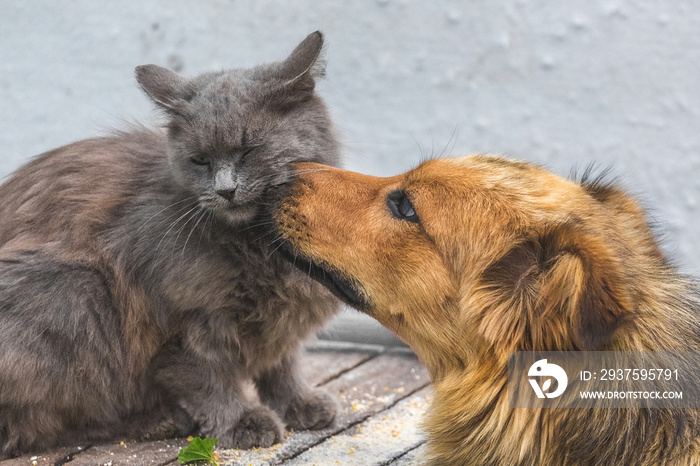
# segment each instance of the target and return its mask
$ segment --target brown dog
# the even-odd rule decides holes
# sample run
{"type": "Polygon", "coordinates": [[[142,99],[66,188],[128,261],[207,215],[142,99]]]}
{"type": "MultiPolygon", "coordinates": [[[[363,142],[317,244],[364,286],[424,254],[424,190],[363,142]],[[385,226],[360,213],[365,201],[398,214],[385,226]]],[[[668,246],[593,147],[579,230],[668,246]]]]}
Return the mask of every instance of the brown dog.
{"type": "MultiPolygon", "coordinates": [[[[696,409],[513,409],[508,407],[507,370],[508,351],[697,351],[700,347],[700,302],[692,281],[679,275],[665,260],[638,204],[621,190],[597,180],[568,181],[534,165],[492,157],[478,156],[428,161],[402,176],[377,178],[315,164],[299,164],[297,179],[272,213],[290,258],[349,304],[379,320],[412,347],[430,371],[436,396],[426,424],[434,463],[442,465],[648,465],[700,463],[699,422],[696,409]]],[[[691,380],[700,381],[700,368],[692,367],[691,380]]]]}

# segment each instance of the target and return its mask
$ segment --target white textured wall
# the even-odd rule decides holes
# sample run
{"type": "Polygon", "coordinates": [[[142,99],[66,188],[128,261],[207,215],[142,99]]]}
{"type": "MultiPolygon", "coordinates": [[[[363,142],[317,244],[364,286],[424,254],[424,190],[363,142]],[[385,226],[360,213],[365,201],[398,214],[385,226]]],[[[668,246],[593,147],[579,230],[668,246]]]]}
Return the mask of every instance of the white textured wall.
{"type": "Polygon", "coordinates": [[[319,86],[342,132],[350,169],[391,176],[418,164],[422,153],[465,154],[475,152],[503,153],[544,164],[562,175],[593,162],[603,167],[611,165],[629,188],[643,198],[666,235],[666,248],[686,272],[700,274],[699,208],[700,198],[700,3],[696,0],[569,0],[565,1],[491,0],[453,1],[382,0],[368,1],[261,0],[251,1],[122,0],[118,2],[34,0],[27,2],[0,0],[0,176],[7,174],[34,154],[74,140],[98,134],[106,127],[119,126],[121,119],[146,120],[154,113],[132,78],[134,66],[153,62],[191,74],[225,67],[246,66],[282,58],[308,33],[321,28],[327,37],[328,79],[319,86]]]}

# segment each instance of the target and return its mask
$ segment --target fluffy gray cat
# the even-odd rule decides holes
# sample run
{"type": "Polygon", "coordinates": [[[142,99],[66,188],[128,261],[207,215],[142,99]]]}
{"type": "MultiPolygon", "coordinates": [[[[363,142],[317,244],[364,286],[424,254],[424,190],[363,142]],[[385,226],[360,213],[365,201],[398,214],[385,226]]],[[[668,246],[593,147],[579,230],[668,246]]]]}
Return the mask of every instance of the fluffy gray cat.
{"type": "Polygon", "coordinates": [[[336,165],[339,155],[326,107],[314,91],[315,79],[324,74],[320,56],[324,37],[318,32],[309,35],[284,61],[252,68],[209,73],[190,79],[155,65],[137,67],[136,76],[143,89],[167,115],[167,131],[138,128],[109,137],[81,141],[40,155],[18,170],[0,189],[0,457],[57,445],[127,437],[164,438],[198,432],[218,439],[221,447],[269,446],[282,440],[283,426],[299,429],[320,429],[333,422],[338,405],[326,392],[310,388],[299,376],[294,362],[301,342],[338,310],[335,298],[282,259],[259,229],[272,191],[290,179],[294,162],[307,160],[336,165]],[[260,401],[246,398],[244,388],[252,379],[260,401]]]}

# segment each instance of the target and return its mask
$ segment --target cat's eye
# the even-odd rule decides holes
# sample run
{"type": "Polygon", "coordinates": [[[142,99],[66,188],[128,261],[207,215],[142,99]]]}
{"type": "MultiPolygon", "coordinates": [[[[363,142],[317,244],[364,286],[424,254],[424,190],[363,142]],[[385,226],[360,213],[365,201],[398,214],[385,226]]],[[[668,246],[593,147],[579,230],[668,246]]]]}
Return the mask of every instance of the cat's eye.
{"type": "Polygon", "coordinates": [[[401,220],[405,220],[414,223],[419,223],[419,218],[415,211],[414,207],[406,193],[402,191],[392,191],[387,197],[387,206],[393,217],[401,220]]]}
{"type": "Polygon", "coordinates": [[[252,146],[243,150],[241,155],[240,158],[241,162],[243,160],[249,155],[256,150],[259,146],[252,146]]]}
{"type": "Polygon", "coordinates": [[[190,161],[195,164],[198,165],[202,166],[209,165],[211,162],[210,158],[206,156],[200,155],[199,156],[195,156],[190,158],[190,161]]]}

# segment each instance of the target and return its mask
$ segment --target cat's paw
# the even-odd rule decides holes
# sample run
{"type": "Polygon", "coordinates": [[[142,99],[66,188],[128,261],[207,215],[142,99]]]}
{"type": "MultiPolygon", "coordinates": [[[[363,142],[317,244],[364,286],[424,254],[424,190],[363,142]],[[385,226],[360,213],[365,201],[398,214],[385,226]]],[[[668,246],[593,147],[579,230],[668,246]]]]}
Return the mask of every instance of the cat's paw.
{"type": "Polygon", "coordinates": [[[179,408],[174,408],[169,412],[161,413],[160,416],[149,415],[147,421],[140,427],[141,433],[141,440],[163,440],[175,437],[186,437],[195,430],[196,424],[190,416],[183,410],[179,408]]]}
{"type": "Polygon", "coordinates": [[[269,447],[282,441],[283,435],[283,426],[277,415],[270,409],[264,406],[260,406],[244,412],[236,425],[228,430],[224,435],[219,437],[219,447],[225,448],[248,449],[255,447],[269,447]]]}
{"type": "Polygon", "coordinates": [[[339,404],[337,400],[324,390],[317,389],[308,392],[302,397],[298,399],[289,406],[285,414],[284,419],[289,428],[300,429],[318,430],[330,426],[334,421],[339,411],[339,404]]]}

